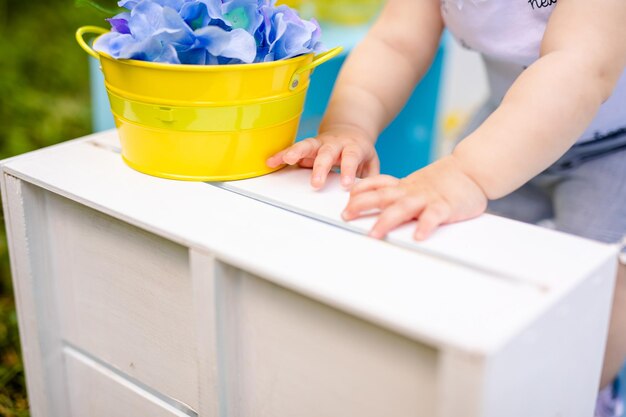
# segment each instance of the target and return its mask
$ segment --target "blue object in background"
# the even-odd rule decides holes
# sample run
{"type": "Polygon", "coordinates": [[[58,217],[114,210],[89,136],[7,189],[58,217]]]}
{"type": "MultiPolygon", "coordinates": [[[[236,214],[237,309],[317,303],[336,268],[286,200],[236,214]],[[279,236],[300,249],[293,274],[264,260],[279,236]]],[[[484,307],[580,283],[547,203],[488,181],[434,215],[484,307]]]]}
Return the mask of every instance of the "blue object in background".
{"type": "Polygon", "coordinates": [[[432,65],[428,72],[416,88],[402,111],[396,118],[383,132],[376,145],[381,162],[381,172],[401,178],[429,164],[435,156],[436,144],[438,132],[437,113],[444,55],[444,49],[440,48],[432,65]]]}
{"type": "Polygon", "coordinates": [[[104,131],[115,127],[114,120],[109,106],[109,102],[104,83],[104,77],[100,68],[99,61],[90,57],[89,60],[91,97],[92,111],[92,128],[94,132],[104,131]]]}
{"type": "MultiPolygon", "coordinates": [[[[398,177],[403,177],[426,165],[432,160],[435,140],[437,135],[437,107],[439,95],[444,49],[442,45],[439,50],[435,60],[428,73],[417,87],[402,111],[381,135],[376,146],[381,162],[381,172],[398,177]]],[[[332,26],[324,26],[324,38],[328,46],[344,45],[346,49],[344,53],[316,69],[313,74],[298,132],[298,140],[316,135],[318,128],[327,105],[337,76],[349,52],[367,32],[367,25],[352,27],[332,26]]],[[[96,59],[90,58],[91,86],[93,111],[92,115],[94,131],[108,130],[115,127],[104,85],[104,79],[96,59]]]]}

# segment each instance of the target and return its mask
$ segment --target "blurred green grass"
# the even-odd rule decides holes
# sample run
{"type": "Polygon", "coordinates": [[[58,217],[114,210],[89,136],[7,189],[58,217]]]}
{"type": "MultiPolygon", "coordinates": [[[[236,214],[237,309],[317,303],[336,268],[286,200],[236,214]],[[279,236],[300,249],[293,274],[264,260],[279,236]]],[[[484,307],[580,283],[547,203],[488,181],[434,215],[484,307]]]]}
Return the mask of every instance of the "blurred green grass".
{"type": "MultiPolygon", "coordinates": [[[[0,159],[6,158],[56,143],[88,134],[91,130],[87,55],[79,48],[74,39],[74,33],[77,27],[89,24],[105,26],[104,15],[89,7],[75,5],[73,0],[0,0],[0,159]]],[[[24,374],[19,345],[19,338],[12,287],[4,222],[2,218],[0,238],[0,417],[22,417],[29,416],[24,374]]],[[[110,7],[115,6],[115,1],[101,0],[100,4],[110,7]]]]}

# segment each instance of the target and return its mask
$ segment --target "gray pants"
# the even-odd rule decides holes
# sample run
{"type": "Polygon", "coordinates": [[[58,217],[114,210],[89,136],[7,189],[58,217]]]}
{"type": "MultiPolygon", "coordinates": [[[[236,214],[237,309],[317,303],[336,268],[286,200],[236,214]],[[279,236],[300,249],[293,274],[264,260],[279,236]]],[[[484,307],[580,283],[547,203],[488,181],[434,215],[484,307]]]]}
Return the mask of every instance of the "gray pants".
{"type": "MultiPolygon", "coordinates": [[[[626,236],[626,129],[591,142],[575,145],[553,165],[514,192],[500,199],[490,202],[488,211],[494,214],[533,224],[546,219],[552,219],[557,230],[606,243],[618,243],[623,241],[626,236]]],[[[476,128],[494,110],[494,106],[486,105],[474,118],[466,130],[464,137],[476,128]]]]}

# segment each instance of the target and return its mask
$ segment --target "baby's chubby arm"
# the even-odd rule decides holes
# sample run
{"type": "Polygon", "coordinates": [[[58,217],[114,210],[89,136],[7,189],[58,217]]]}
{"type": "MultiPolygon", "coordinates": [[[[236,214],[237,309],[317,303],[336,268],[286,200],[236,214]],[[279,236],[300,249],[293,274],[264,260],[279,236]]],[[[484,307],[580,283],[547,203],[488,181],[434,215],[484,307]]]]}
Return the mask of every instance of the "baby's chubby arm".
{"type": "Polygon", "coordinates": [[[419,219],[415,239],[425,239],[438,225],[472,218],[485,211],[488,199],[497,199],[515,190],[554,162],[574,144],[592,120],[601,105],[611,94],[626,64],[626,0],[559,0],[550,20],[542,43],[541,57],[518,77],[495,112],[474,132],[459,144],[452,154],[401,180],[380,176],[363,180],[353,188],[343,217],[348,221],[372,209],[378,209],[382,211],[371,233],[375,237],[382,237],[395,227],[411,219],[419,219]]]}
{"type": "Polygon", "coordinates": [[[354,50],[346,61],[339,76],[317,138],[310,138],[295,144],[268,159],[268,166],[275,167],[284,163],[312,168],[311,184],[315,188],[322,188],[330,170],[336,165],[340,165],[342,184],[350,188],[356,177],[379,174],[379,163],[374,144],[379,134],[401,109],[417,83],[427,70],[437,50],[443,26],[439,0],[388,0],[380,16],[365,38],[354,50]]]}
{"type": "Polygon", "coordinates": [[[626,65],[626,0],[560,0],[550,18],[542,44],[541,58],[521,74],[507,93],[499,107],[484,124],[457,146],[453,155],[465,172],[478,183],[489,199],[496,199],[513,191],[546,168],[571,147],[589,125],[602,103],[608,99],[626,65]]]}

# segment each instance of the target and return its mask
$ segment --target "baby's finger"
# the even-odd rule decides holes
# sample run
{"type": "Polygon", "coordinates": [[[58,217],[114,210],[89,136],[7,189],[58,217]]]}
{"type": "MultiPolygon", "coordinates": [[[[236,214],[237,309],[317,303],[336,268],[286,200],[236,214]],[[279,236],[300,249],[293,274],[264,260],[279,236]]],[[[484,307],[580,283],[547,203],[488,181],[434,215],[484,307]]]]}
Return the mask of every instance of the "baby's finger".
{"type": "Polygon", "coordinates": [[[319,189],[323,186],[330,171],[341,153],[341,149],[340,145],[328,144],[324,144],[319,148],[313,167],[311,183],[314,189],[319,189]]]}
{"type": "Polygon", "coordinates": [[[351,220],[357,218],[362,213],[377,209],[381,210],[393,204],[399,199],[404,197],[405,193],[404,189],[397,187],[388,187],[372,191],[362,193],[357,195],[351,196],[347,205],[342,214],[342,217],[346,220],[351,220]]]}
{"type": "Polygon", "coordinates": [[[353,145],[348,145],[343,150],[341,156],[341,184],[344,188],[348,188],[353,185],[358,169],[363,159],[363,152],[360,147],[353,145]]]}
{"type": "Polygon", "coordinates": [[[376,223],[370,232],[369,236],[380,239],[384,237],[392,230],[416,217],[425,206],[425,200],[418,196],[404,198],[399,200],[382,211],[376,223]]]}
{"type": "Polygon", "coordinates": [[[315,138],[308,138],[296,143],[287,149],[283,157],[284,162],[292,166],[302,159],[306,157],[313,157],[319,148],[321,143],[315,138]]]}
{"type": "Polygon", "coordinates": [[[312,168],[315,160],[315,158],[303,158],[299,163],[298,165],[303,168],[307,168],[308,169],[312,168]]]}
{"type": "Polygon", "coordinates": [[[359,178],[363,178],[364,166],[364,164],[361,164],[358,168],[356,173],[356,177],[359,178]]]}
{"type": "Polygon", "coordinates": [[[446,203],[434,203],[425,208],[418,219],[418,223],[414,235],[414,239],[419,241],[424,240],[429,237],[436,228],[447,221],[448,221],[451,213],[450,208],[446,203]]]}
{"type": "Polygon", "coordinates": [[[275,168],[284,163],[283,158],[285,154],[289,149],[288,147],[287,149],[283,150],[272,156],[266,160],[266,165],[270,168],[275,168]]]}
{"type": "Polygon", "coordinates": [[[362,180],[355,184],[351,191],[351,195],[355,195],[364,192],[375,190],[380,188],[389,187],[394,187],[401,183],[399,179],[392,176],[386,175],[378,175],[378,176],[367,178],[362,180]]]}
{"type": "Polygon", "coordinates": [[[361,178],[364,178],[376,176],[380,174],[380,162],[378,156],[375,156],[374,158],[365,164],[364,165],[363,169],[360,175],[361,178]]]}

